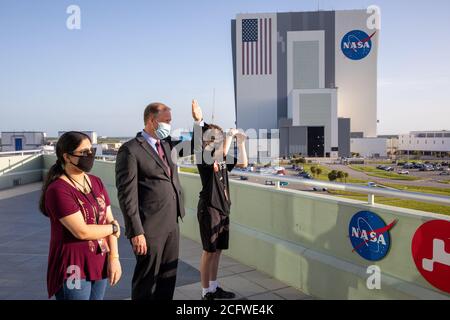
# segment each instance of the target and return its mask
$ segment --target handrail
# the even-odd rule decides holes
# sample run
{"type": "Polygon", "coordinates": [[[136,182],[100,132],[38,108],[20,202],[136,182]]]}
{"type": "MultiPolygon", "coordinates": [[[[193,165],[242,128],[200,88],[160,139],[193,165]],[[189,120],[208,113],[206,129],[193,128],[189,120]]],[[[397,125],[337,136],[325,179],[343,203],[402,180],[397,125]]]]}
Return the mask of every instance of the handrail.
{"type": "MultiPolygon", "coordinates": [[[[282,176],[270,174],[260,174],[233,169],[230,174],[248,177],[261,178],[265,178],[268,180],[273,180],[278,182],[275,187],[281,189],[280,182],[289,182],[294,184],[298,184],[306,186],[325,188],[333,190],[352,192],[367,194],[368,196],[368,203],[372,205],[375,203],[374,198],[375,195],[379,196],[383,196],[434,203],[445,205],[450,205],[450,197],[441,196],[429,194],[397,190],[383,189],[375,187],[361,186],[349,184],[321,181],[298,178],[287,176],[282,176]]],[[[190,165],[179,165],[180,168],[193,168],[196,166],[190,165]]]]}
{"type": "Polygon", "coordinates": [[[0,152],[0,157],[6,156],[10,156],[20,155],[22,156],[26,154],[40,154],[46,152],[43,150],[38,149],[34,150],[30,150],[12,151],[8,151],[0,152]]]}

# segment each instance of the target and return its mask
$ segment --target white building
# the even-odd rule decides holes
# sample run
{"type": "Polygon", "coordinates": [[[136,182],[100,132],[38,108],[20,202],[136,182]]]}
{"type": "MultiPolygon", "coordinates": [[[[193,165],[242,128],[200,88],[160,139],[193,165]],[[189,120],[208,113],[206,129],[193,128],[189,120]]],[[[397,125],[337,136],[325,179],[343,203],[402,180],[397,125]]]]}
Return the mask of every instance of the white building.
{"type": "Polygon", "coordinates": [[[350,148],[352,153],[357,154],[361,157],[368,158],[385,158],[395,156],[398,152],[398,136],[392,135],[387,136],[381,136],[370,138],[350,138],[350,148]]]}
{"type": "MultiPolygon", "coordinates": [[[[98,143],[97,140],[98,137],[97,132],[93,131],[79,131],[89,136],[92,144],[96,144],[98,143]]],[[[68,131],[58,131],[58,139],[63,134],[68,131]]]]}
{"type": "Polygon", "coordinates": [[[369,158],[383,158],[387,157],[387,150],[388,138],[351,138],[350,143],[351,152],[355,154],[359,154],[360,157],[369,158]]]}
{"type": "Polygon", "coordinates": [[[428,156],[450,156],[450,131],[442,130],[444,131],[414,131],[407,134],[403,134],[399,136],[399,143],[398,147],[399,153],[405,155],[410,154],[414,154],[428,156]]]}
{"type": "Polygon", "coordinates": [[[290,155],[301,150],[304,155],[322,157],[349,156],[350,132],[365,137],[377,137],[377,66],[379,30],[368,28],[369,14],[364,10],[240,14],[232,22],[232,43],[237,127],[244,129],[280,129],[280,155],[290,155]]]}
{"type": "Polygon", "coordinates": [[[46,143],[46,137],[47,137],[45,132],[23,131],[16,132],[1,132],[1,151],[5,152],[10,151],[33,150],[37,150],[41,149],[46,143]]]}

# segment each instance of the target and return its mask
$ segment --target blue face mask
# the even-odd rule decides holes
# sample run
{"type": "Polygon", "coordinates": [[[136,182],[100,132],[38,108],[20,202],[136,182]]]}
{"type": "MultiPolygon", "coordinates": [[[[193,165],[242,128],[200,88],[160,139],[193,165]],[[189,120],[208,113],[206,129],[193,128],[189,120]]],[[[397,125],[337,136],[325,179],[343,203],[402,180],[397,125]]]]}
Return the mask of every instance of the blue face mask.
{"type": "Polygon", "coordinates": [[[155,132],[156,136],[161,140],[167,138],[170,134],[171,129],[171,125],[164,122],[159,122],[158,125],[158,127],[155,132]]]}

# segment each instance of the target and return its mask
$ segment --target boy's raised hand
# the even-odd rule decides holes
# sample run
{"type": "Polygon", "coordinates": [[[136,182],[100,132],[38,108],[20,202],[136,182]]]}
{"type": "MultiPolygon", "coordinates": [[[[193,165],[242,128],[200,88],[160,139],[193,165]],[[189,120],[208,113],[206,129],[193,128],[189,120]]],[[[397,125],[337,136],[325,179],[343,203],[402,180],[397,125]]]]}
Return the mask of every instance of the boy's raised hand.
{"type": "Polygon", "coordinates": [[[192,116],[195,122],[196,121],[201,121],[203,118],[202,111],[199,105],[198,104],[197,100],[193,99],[192,102],[192,116]]]}

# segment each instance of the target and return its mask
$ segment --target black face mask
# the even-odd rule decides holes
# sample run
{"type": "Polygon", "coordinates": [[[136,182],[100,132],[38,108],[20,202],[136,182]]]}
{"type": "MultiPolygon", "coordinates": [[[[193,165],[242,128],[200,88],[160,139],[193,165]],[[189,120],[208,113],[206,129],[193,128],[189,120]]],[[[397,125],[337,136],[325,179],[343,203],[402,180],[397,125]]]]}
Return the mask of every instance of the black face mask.
{"type": "Polygon", "coordinates": [[[79,169],[84,172],[90,172],[93,166],[95,158],[95,153],[92,153],[85,156],[73,155],[72,153],[71,156],[78,157],[79,159],[78,164],[75,164],[71,162],[70,163],[75,166],[79,169]]]}

